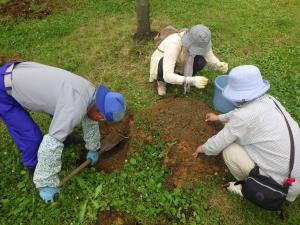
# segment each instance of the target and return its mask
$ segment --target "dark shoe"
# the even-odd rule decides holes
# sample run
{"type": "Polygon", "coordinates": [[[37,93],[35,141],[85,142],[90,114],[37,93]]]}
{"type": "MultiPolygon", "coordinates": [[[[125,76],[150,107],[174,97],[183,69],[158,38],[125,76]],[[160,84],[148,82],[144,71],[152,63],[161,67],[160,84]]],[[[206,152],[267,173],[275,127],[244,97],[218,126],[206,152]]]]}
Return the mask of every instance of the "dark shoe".
{"type": "Polygon", "coordinates": [[[30,167],[32,168],[27,168],[28,170],[29,178],[32,185],[35,186],[33,180],[34,173],[35,171],[35,167],[30,167]]]}

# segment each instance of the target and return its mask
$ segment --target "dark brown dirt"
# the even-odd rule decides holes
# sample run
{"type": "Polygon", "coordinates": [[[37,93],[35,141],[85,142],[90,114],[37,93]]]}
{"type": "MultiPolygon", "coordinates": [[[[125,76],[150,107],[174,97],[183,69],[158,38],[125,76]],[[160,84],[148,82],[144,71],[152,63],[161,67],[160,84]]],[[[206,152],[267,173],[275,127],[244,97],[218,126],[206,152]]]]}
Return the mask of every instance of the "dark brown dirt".
{"type": "Polygon", "coordinates": [[[165,152],[165,157],[163,162],[171,171],[171,175],[169,178],[167,183],[169,187],[183,187],[187,188],[193,186],[196,181],[203,180],[206,175],[223,176],[225,171],[225,166],[221,157],[207,156],[201,154],[196,160],[192,155],[198,145],[205,143],[208,138],[214,135],[222,128],[222,124],[206,123],[205,120],[205,114],[212,111],[207,104],[200,101],[188,98],[173,98],[166,98],[161,100],[150,110],[143,115],[148,121],[152,129],[160,131],[162,140],[168,143],[165,152]]]}
{"type": "Polygon", "coordinates": [[[139,225],[139,223],[131,221],[129,221],[125,220],[123,216],[120,214],[119,213],[106,211],[107,212],[102,212],[98,215],[98,219],[96,224],[94,225],[139,225]]]}
{"type": "Polygon", "coordinates": [[[117,123],[112,123],[104,122],[100,123],[100,128],[101,136],[104,137],[110,141],[110,143],[118,143],[120,138],[124,140],[111,150],[102,154],[96,168],[105,172],[109,172],[121,170],[129,156],[130,137],[131,129],[133,121],[133,116],[128,114],[127,114],[121,122],[117,123]]]}
{"type": "Polygon", "coordinates": [[[0,6],[0,14],[3,16],[8,16],[12,18],[13,20],[17,20],[18,18],[31,19],[35,18],[36,19],[42,19],[51,14],[56,7],[58,7],[52,2],[54,1],[46,0],[11,0],[6,3],[1,5],[0,6]]]}

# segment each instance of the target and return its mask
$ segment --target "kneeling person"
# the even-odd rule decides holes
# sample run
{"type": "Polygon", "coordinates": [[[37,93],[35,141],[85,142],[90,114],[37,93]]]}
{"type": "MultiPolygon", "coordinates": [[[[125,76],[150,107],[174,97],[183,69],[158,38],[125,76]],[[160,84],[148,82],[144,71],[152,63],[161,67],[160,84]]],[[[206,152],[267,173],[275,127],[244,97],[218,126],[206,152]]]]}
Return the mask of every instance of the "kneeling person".
{"type": "Polygon", "coordinates": [[[226,73],[228,69],[228,64],[219,60],[214,54],[212,50],[211,33],[207,27],[201,24],[198,24],[190,29],[177,33],[172,34],[166,37],[158,46],[151,57],[150,68],[150,76],[149,81],[152,82],[157,79],[157,86],[158,95],[166,95],[166,83],[173,84],[184,85],[185,89],[185,92],[189,90],[190,85],[195,86],[198,88],[203,88],[207,85],[208,79],[202,76],[197,76],[191,77],[199,71],[203,69],[206,64],[214,70],[217,70],[223,73],[226,73]]]}
{"type": "MultiPolygon", "coordinates": [[[[245,180],[249,176],[249,172],[257,165],[261,174],[272,177],[278,184],[285,185],[289,172],[289,167],[291,150],[290,134],[284,116],[285,116],[293,134],[294,150],[295,152],[293,169],[290,177],[295,178],[295,182],[290,185],[286,199],[293,202],[300,193],[300,130],[298,124],[275,98],[266,93],[270,86],[268,82],[262,79],[259,69],[257,67],[249,65],[244,65],[232,69],[229,74],[228,79],[228,84],[224,89],[223,96],[227,99],[235,103],[240,106],[236,109],[225,114],[217,115],[213,113],[207,114],[206,121],[220,121],[226,123],[223,129],[216,135],[207,140],[205,144],[199,146],[193,155],[197,157],[199,153],[203,153],[207,155],[216,155],[222,152],[224,160],[230,171],[237,181],[245,180]]],[[[241,189],[241,185],[234,185],[236,182],[230,182],[229,190],[242,195],[241,189]]]]}

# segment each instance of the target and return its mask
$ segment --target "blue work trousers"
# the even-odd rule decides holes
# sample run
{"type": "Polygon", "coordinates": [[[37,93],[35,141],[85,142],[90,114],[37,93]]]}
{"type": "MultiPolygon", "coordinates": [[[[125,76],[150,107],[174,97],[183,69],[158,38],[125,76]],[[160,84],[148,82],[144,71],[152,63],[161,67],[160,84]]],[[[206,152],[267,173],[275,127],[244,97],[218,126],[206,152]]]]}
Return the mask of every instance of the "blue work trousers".
{"type": "MultiPolygon", "coordinates": [[[[0,67],[0,117],[6,125],[11,137],[21,153],[23,165],[29,168],[34,168],[37,163],[37,154],[39,146],[42,140],[42,134],[39,128],[36,124],[32,119],[27,111],[11,96],[7,93],[4,84],[3,68],[0,67]]],[[[9,151],[9,149],[6,150],[9,151]]]]}

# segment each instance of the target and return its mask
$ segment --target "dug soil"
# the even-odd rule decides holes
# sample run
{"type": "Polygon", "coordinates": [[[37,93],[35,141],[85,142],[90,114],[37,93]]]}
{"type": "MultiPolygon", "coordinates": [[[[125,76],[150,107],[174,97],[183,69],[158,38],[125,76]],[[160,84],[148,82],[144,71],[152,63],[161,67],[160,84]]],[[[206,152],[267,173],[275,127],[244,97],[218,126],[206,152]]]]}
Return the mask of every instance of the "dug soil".
{"type": "Polygon", "coordinates": [[[205,143],[207,139],[216,134],[222,127],[222,125],[218,123],[209,123],[205,122],[205,115],[209,112],[213,111],[206,103],[190,98],[179,98],[173,97],[161,99],[150,111],[145,112],[144,118],[147,119],[152,129],[159,131],[163,141],[167,143],[165,151],[165,156],[163,163],[170,169],[171,173],[170,177],[168,179],[167,184],[170,188],[175,187],[181,187],[188,188],[193,186],[198,180],[203,180],[208,176],[217,176],[222,177],[225,173],[225,166],[221,156],[206,156],[202,154],[196,159],[192,155],[198,145],[205,143]]]}
{"type": "Polygon", "coordinates": [[[9,0],[4,4],[0,5],[0,14],[3,16],[8,16],[12,18],[13,20],[17,20],[21,18],[28,19],[36,18],[37,19],[42,19],[51,14],[53,10],[57,8],[57,5],[54,4],[53,1],[47,0],[9,0]]]}
{"type": "MultiPolygon", "coordinates": [[[[167,181],[167,187],[172,188],[177,187],[190,188],[198,181],[205,181],[205,177],[214,176],[223,177],[225,173],[225,166],[221,156],[207,156],[200,154],[198,158],[194,158],[192,155],[198,145],[205,143],[207,139],[216,134],[223,126],[218,123],[209,123],[205,122],[205,115],[209,112],[213,111],[207,104],[199,100],[188,98],[180,98],[172,97],[161,99],[151,108],[141,113],[142,118],[150,127],[153,130],[159,131],[162,141],[166,143],[165,152],[165,156],[163,162],[170,170],[170,175],[167,181]]],[[[109,139],[111,143],[118,142],[118,139],[123,138],[123,141],[113,149],[105,153],[100,157],[100,161],[95,168],[108,173],[121,170],[130,157],[131,144],[138,145],[142,148],[144,144],[151,144],[154,139],[150,134],[140,129],[136,129],[132,126],[134,121],[132,115],[127,114],[121,122],[117,123],[100,123],[101,136],[109,139]]]]}
{"type": "Polygon", "coordinates": [[[132,139],[130,136],[133,120],[133,115],[127,114],[121,122],[116,123],[100,122],[100,130],[101,136],[106,138],[111,143],[119,143],[118,145],[111,150],[106,152],[101,155],[99,162],[96,167],[99,170],[109,173],[113,171],[117,171],[121,170],[126,162],[130,156],[129,151],[129,147],[132,139]],[[122,140],[120,143],[118,142],[122,140]]]}
{"type": "MultiPolygon", "coordinates": [[[[185,188],[189,188],[199,181],[206,182],[210,176],[214,176],[223,177],[225,173],[225,166],[221,156],[206,156],[202,154],[196,159],[192,155],[198,145],[202,144],[209,138],[217,133],[224,125],[213,123],[205,123],[205,114],[213,111],[207,104],[198,100],[187,98],[165,98],[160,100],[151,108],[140,113],[143,121],[150,126],[151,130],[159,131],[161,139],[166,143],[165,152],[165,156],[162,162],[169,168],[171,172],[166,184],[168,188],[180,187],[185,188]]],[[[122,122],[114,124],[108,123],[101,123],[100,128],[102,136],[108,138],[111,142],[115,142],[121,135],[124,138],[122,142],[112,150],[103,154],[96,169],[109,173],[113,171],[121,170],[126,162],[130,157],[132,146],[140,148],[146,144],[151,144],[155,139],[151,134],[140,129],[134,128],[133,123],[133,116],[128,114],[122,122]]],[[[97,225],[117,225],[139,225],[136,221],[127,220],[121,213],[106,211],[99,213],[97,225]]]]}

